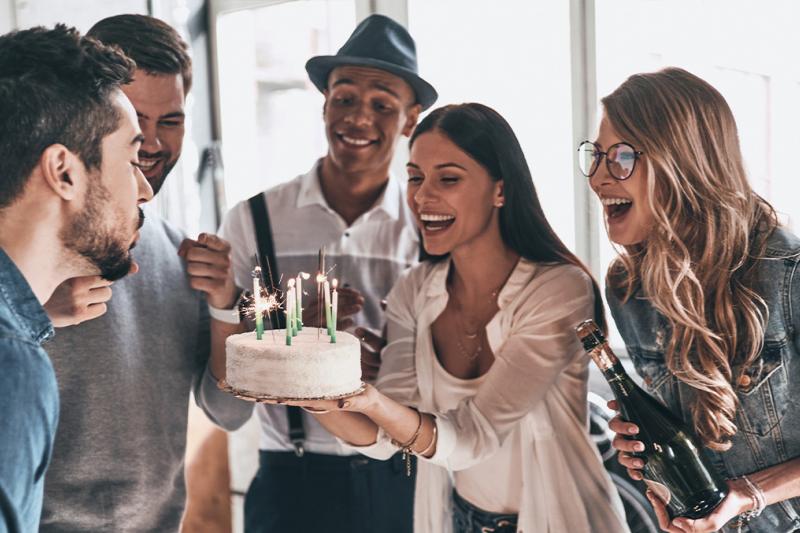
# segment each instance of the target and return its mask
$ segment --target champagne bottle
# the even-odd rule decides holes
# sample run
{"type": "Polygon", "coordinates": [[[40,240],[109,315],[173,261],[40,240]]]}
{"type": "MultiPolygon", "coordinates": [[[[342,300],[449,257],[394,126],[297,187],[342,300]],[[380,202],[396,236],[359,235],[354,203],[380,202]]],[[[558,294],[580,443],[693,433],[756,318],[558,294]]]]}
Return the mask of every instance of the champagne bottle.
{"type": "Polygon", "coordinates": [[[679,418],[672,414],[669,409],[647,393],[632,380],[610,348],[603,334],[593,320],[587,320],[576,327],[576,332],[586,350],[603,373],[613,392],[623,418],[637,425],[640,431],[633,439],[643,442],[645,451],[632,454],[644,460],[643,476],[646,484],[665,503],[672,517],[701,518],[713,511],[727,495],[727,485],[705,458],[697,439],[679,418]]]}

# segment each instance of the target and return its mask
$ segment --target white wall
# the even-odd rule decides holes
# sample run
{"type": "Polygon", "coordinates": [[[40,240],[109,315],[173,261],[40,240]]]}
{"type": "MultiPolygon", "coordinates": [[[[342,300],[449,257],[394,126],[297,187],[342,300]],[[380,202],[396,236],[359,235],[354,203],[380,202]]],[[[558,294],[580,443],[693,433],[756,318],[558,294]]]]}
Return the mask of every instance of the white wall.
{"type": "Polygon", "coordinates": [[[14,0],[0,0],[0,35],[4,34],[15,28],[15,17],[14,0]]]}
{"type": "MultiPolygon", "coordinates": [[[[101,2],[88,2],[84,0],[16,0],[16,22],[18,28],[25,28],[38,25],[51,26],[59,22],[74,26],[81,32],[85,32],[97,21],[108,16],[123,13],[147,13],[147,0],[105,0],[101,2]]],[[[0,3],[5,2],[13,2],[13,0],[0,0],[0,3]]]]}

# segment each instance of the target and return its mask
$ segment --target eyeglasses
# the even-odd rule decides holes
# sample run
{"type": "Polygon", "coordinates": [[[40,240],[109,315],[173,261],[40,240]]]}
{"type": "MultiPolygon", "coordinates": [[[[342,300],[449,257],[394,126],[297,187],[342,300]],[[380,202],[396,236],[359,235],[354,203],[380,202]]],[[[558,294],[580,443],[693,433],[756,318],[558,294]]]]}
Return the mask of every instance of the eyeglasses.
{"type": "Polygon", "coordinates": [[[644,152],[635,150],[630,144],[623,142],[617,143],[609,147],[607,151],[601,151],[598,145],[589,141],[583,141],[578,148],[578,158],[581,171],[587,178],[592,177],[598,169],[601,159],[606,157],[606,165],[610,175],[617,180],[626,180],[631,176],[635,168],[636,161],[644,152]]]}

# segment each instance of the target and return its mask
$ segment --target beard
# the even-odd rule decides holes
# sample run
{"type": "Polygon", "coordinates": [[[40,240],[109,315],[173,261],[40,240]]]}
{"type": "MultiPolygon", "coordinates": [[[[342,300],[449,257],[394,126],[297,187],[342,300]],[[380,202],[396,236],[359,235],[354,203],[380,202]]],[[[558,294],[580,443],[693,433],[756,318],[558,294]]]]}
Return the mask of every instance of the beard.
{"type": "Polygon", "coordinates": [[[123,277],[130,271],[132,264],[130,237],[127,231],[128,227],[141,228],[144,222],[144,212],[138,208],[137,218],[130,225],[121,220],[119,216],[115,217],[115,224],[110,228],[106,227],[104,209],[110,202],[110,195],[107,189],[96,181],[89,188],[84,210],[72,216],[66,227],[59,234],[65,248],[81,257],[96,269],[101,277],[109,281],[115,281],[123,277]]]}

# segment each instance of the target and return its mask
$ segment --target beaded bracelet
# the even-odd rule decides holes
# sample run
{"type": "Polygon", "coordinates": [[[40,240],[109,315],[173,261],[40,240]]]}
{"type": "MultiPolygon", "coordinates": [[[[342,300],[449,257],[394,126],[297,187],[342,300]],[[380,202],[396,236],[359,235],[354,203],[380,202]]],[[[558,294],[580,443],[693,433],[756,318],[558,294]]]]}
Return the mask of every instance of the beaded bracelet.
{"type": "Polygon", "coordinates": [[[402,452],[402,458],[405,462],[406,466],[406,473],[409,478],[411,474],[411,456],[414,452],[411,447],[420,436],[423,423],[423,416],[421,412],[417,411],[419,418],[419,423],[413,435],[409,441],[405,443],[400,443],[394,439],[390,440],[392,444],[400,448],[402,452]]]}

